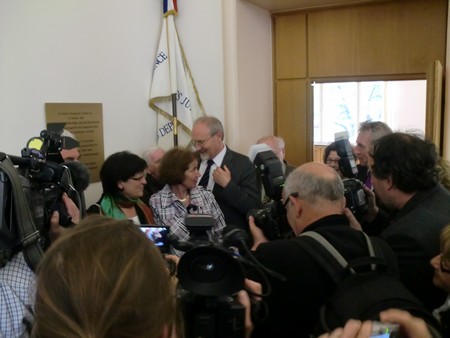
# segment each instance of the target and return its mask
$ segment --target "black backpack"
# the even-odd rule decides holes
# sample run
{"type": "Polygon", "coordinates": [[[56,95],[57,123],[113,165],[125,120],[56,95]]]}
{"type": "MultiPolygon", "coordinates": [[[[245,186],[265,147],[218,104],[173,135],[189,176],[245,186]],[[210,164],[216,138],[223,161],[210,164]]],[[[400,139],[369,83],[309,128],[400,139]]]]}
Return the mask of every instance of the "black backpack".
{"type": "Polygon", "coordinates": [[[392,308],[396,308],[408,311],[414,316],[422,318],[428,325],[438,330],[439,325],[434,317],[421,303],[400,281],[397,277],[389,274],[387,264],[379,247],[373,245],[369,237],[363,233],[366,239],[370,255],[347,262],[341,254],[321,235],[313,231],[309,231],[300,235],[303,239],[300,244],[308,253],[328,274],[336,284],[336,290],[321,308],[320,312],[319,333],[330,332],[338,327],[343,327],[348,319],[371,320],[379,320],[379,312],[392,308]]]}
{"type": "Polygon", "coordinates": [[[25,191],[30,191],[29,182],[19,175],[13,164],[6,154],[0,152],[0,254],[3,265],[9,258],[10,253],[18,246],[21,246],[25,260],[30,269],[34,271],[43,255],[43,252],[41,236],[35,224],[34,219],[30,210],[29,202],[25,191]]]}

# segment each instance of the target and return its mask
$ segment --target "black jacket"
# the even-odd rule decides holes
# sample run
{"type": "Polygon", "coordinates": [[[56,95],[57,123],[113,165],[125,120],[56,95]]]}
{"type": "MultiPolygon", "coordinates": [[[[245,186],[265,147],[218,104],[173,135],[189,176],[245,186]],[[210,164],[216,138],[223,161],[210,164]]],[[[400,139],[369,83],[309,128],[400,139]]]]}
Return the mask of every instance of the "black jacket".
{"type": "Polygon", "coordinates": [[[450,223],[450,193],[440,185],[434,188],[417,192],[406,204],[401,210],[394,212],[389,215],[380,212],[371,224],[364,224],[363,228],[366,233],[373,235],[379,234],[392,248],[397,257],[401,280],[410,291],[425,304],[428,309],[432,310],[442,305],[446,298],[445,292],[434,286],[432,282],[434,271],[430,264],[430,260],[441,252],[439,240],[441,230],[450,223]]]}
{"type": "Polygon", "coordinates": [[[227,148],[221,167],[227,166],[231,173],[231,181],[224,189],[217,184],[215,184],[212,192],[224,215],[226,224],[237,226],[248,231],[247,213],[252,209],[256,209],[260,207],[260,191],[257,182],[255,168],[248,157],[239,153],[233,151],[227,148]]]}
{"type": "MultiPolygon", "coordinates": [[[[294,337],[298,338],[305,337],[314,332],[319,316],[319,310],[327,298],[331,296],[335,289],[335,285],[329,276],[303,248],[297,242],[305,241],[305,237],[297,237],[291,239],[274,241],[259,245],[254,254],[261,263],[268,268],[277,272],[285,277],[287,281],[283,282],[269,275],[268,277],[272,287],[272,293],[266,300],[268,307],[268,317],[257,325],[253,337],[294,337]]],[[[321,219],[308,226],[304,232],[314,230],[327,239],[344,257],[348,261],[363,256],[369,255],[366,240],[361,232],[353,229],[348,224],[348,220],[343,215],[332,215],[321,219]]],[[[372,239],[374,245],[378,245],[384,254],[390,270],[394,275],[398,273],[395,256],[387,244],[378,238],[372,239]]],[[[264,283],[259,274],[250,274],[250,278],[264,283]]]]}

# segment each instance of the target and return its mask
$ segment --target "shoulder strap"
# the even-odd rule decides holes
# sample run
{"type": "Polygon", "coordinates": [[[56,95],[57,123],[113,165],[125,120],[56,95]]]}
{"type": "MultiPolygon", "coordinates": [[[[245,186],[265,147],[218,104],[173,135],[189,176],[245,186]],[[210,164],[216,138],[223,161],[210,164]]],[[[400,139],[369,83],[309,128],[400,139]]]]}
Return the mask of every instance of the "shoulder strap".
{"type": "Polygon", "coordinates": [[[41,236],[36,228],[33,218],[20,181],[19,176],[11,160],[7,157],[5,153],[0,153],[0,170],[4,171],[10,180],[12,187],[12,199],[14,203],[14,207],[18,231],[21,241],[24,257],[27,264],[32,271],[35,271],[40,260],[43,255],[43,250],[40,241],[41,236]]]}
{"type": "MultiPolygon", "coordinates": [[[[324,268],[334,281],[336,283],[338,283],[343,272],[347,268],[351,273],[355,273],[355,270],[351,267],[349,267],[349,263],[345,259],[334,247],[331,243],[318,233],[314,231],[309,231],[299,235],[299,237],[304,237],[311,238],[313,241],[302,241],[303,246],[310,256],[324,268]],[[323,257],[324,249],[325,249],[327,257],[323,257]]],[[[376,257],[373,245],[370,239],[366,234],[362,232],[365,237],[369,252],[370,257],[376,257]]],[[[371,269],[375,271],[376,265],[371,263],[371,269]]]]}

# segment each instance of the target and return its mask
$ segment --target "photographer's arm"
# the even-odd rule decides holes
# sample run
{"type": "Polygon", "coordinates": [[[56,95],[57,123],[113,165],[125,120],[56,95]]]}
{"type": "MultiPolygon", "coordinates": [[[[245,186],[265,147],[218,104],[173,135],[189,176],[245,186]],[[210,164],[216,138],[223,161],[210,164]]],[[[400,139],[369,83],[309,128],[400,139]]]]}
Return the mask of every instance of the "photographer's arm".
{"type": "Polygon", "coordinates": [[[256,226],[253,216],[249,216],[249,226],[253,239],[253,243],[252,250],[256,250],[257,247],[262,243],[268,242],[268,240],[265,236],[263,232],[260,228],[256,226]]]}

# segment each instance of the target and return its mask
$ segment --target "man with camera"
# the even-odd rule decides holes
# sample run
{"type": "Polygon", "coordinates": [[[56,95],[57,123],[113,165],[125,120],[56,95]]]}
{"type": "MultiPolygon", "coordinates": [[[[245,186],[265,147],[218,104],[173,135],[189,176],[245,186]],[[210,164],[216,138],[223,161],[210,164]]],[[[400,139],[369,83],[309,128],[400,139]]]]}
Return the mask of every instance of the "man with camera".
{"type": "MultiPolygon", "coordinates": [[[[374,193],[369,189],[364,189],[368,200],[368,212],[362,225],[362,229],[369,235],[378,235],[386,241],[396,254],[398,260],[401,280],[409,290],[431,310],[441,305],[445,300],[446,294],[432,284],[433,270],[429,263],[431,259],[440,253],[439,240],[439,235],[444,226],[450,223],[450,193],[439,184],[436,166],[438,159],[437,149],[433,143],[410,134],[402,133],[392,133],[377,140],[373,145],[373,150],[369,162],[376,197],[391,211],[389,215],[377,207],[374,193]]],[[[353,220],[351,225],[360,229],[359,223],[353,220]]],[[[351,214],[347,215],[352,218],[351,214]]]]}
{"type": "MultiPolygon", "coordinates": [[[[255,326],[254,337],[307,337],[313,333],[319,319],[320,308],[335,290],[335,284],[329,275],[304,248],[305,236],[268,242],[262,231],[255,225],[253,217],[250,217],[249,223],[254,242],[253,248],[256,259],[266,267],[284,276],[285,282],[268,274],[272,292],[266,299],[268,316],[255,326]]],[[[344,214],[345,203],[344,188],[341,178],[332,168],[320,163],[306,163],[299,167],[288,176],[284,186],[283,197],[289,224],[296,236],[309,231],[317,232],[327,239],[341,254],[348,261],[368,255],[368,248],[363,234],[351,228],[344,214]]],[[[382,252],[392,273],[396,274],[396,261],[392,251],[382,240],[374,239],[373,241],[382,252]]],[[[267,285],[256,273],[247,277],[267,285]]]]}
{"type": "MultiPolygon", "coordinates": [[[[28,317],[34,303],[34,293],[36,285],[36,279],[35,274],[28,265],[22,251],[18,251],[10,258],[5,267],[0,269],[0,336],[9,338],[20,337],[27,337],[29,332],[31,323],[24,323],[24,317],[28,317]]],[[[50,231],[49,236],[53,242],[67,229],[60,225],[60,220],[59,213],[55,210],[50,219],[50,231]]],[[[78,224],[80,217],[80,212],[74,202],[69,198],[67,194],[63,194],[61,198],[74,224],[78,224]]]]}

